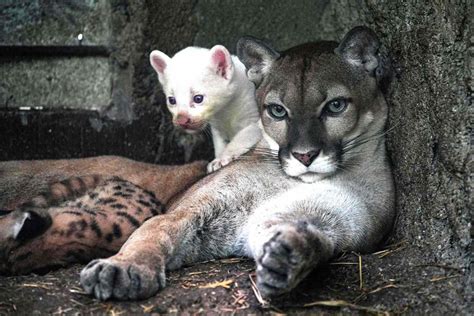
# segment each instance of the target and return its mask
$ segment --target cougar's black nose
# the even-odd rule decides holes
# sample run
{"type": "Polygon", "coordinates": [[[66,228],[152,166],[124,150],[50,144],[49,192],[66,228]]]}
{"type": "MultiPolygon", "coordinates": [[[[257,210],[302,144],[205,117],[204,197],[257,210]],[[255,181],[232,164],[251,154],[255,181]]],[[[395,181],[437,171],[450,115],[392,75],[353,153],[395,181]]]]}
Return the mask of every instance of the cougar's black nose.
{"type": "Polygon", "coordinates": [[[315,150],[309,151],[305,153],[292,152],[292,155],[299,161],[304,165],[307,167],[314,161],[319,154],[320,152],[319,148],[318,150],[315,150]]]}

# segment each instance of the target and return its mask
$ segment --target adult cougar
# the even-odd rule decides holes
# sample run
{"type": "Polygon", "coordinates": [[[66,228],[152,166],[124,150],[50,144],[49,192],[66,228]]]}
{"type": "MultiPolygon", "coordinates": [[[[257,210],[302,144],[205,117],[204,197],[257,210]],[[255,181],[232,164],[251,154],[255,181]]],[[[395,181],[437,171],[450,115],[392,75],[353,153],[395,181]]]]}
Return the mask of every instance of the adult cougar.
{"type": "Polygon", "coordinates": [[[388,67],[378,55],[379,42],[374,33],[365,27],[357,27],[349,32],[340,44],[329,42],[307,43],[279,53],[259,40],[248,38],[241,39],[238,44],[238,56],[247,67],[249,78],[255,83],[264,139],[250,153],[198,182],[173,204],[169,213],[152,218],[135,231],[117,254],[109,258],[92,261],[81,273],[81,282],[85,290],[100,299],[137,299],[149,297],[165,286],[165,269],[174,269],[198,261],[237,255],[251,256],[257,262],[257,286],[264,296],[273,296],[290,291],[316,266],[343,251],[370,251],[379,243],[390,228],[394,218],[394,191],[391,174],[385,151],[383,131],[387,114],[387,106],[378,83],[385,81],[388,67]]]}

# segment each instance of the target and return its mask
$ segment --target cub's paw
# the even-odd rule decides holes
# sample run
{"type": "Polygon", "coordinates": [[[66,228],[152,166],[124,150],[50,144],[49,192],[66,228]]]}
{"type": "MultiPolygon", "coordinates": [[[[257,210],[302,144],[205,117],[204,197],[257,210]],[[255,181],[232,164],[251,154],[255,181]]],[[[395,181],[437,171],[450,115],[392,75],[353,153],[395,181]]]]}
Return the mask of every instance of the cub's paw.
{"type": "Polygon", "coordinates": [[[227,165],[231,162],[237,158],[238,157],[232,156],[225,156],[221,158],[217,158],[210,162],[207,166],[207,172],[210,173],[214,172],[223,167],[227,165]]]}
{"type": "Polygon", "coordinates": [[[80,277],[80,281],[85,291],[100,300],[105,300],[113,298],[120,300],[134,300],[147,298],[153,295],[165,286],[165,276],[164,269],[158,272],[145,265],[119,261],[112,258],[95,260],[89,263],[81,272],[80,277]]]}
{"type": "Polygon", "coordinates": [[[257,277],[257,286],[263,296],[268,297],[276,296],[288,292],[298,285],[299,282],[310,272],[314,262],[314,252],[311,244],[306,232],[301,231],[296,227],[289,225],[284,230],[280,230],[274,234],[272,238],[263,245],[263,253],[257,260],[257,267],[256,271],[257,277]]]}

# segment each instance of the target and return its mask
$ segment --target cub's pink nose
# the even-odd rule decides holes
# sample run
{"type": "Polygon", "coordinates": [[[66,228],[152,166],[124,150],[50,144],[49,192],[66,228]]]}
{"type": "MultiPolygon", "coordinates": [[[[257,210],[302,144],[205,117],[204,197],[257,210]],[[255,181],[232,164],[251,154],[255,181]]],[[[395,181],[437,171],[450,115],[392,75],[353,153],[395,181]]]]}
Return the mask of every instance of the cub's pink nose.
{"type": "Polygon", "coordinates": [[[175,121],[176,123],[177,124],[182,127],[188,127],[186,126],[190,125],[191,121],[190,117],[189,117],[186,115],[178,115],[175,121]]]}
{"type": "Polygon", "coordinates": [[[314,150],[303,153],[292,152],[292,155],[299,161],[304,165],[307,167],[313,162],[315,158],[319,155],[320,151],[321,150],[314,150]]]}

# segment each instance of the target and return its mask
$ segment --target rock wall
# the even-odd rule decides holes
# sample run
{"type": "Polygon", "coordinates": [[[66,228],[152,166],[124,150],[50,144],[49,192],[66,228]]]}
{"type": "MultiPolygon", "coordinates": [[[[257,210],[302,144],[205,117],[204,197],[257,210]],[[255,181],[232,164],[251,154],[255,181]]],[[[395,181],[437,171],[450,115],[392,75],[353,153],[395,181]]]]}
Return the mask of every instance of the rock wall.
{"type": "MultiPolygon", "coordinates": [[[[101,22],[91,29],[98,39],[107,38],[111,51],[109,59],[111,84],[110,104],[101,110],[106,117],[133,125],[133,137],[128,137],[127,142],[141,141],[144,137],[149,139],[144,148],[122,144],[119,149],[106,152],[159,163],[170,162],[176,163],[209,156],[212,151],[209,140],[190,137],[180,133],[171,126],[156,76],[148,63],[148,54],[153,49],[159,49],[171,55],[189,45],[211,46],[220,43],[232,49],[240,35],[251,35],[269,39],[276,48],[283,49],[302,42],[320,39],[340,39],[352,27],[363,24],[372,27],[392,56],[396,73],[389,95],[390,111],[387,138],[396,181],[398,218],[391,241],[405,241],[411,246],[404,265],[435,264],[453,267],[462,271],[462,277],[452,280],[452,288],[466,298],[472,294],[471,275],[472,169],[471,145],[473,114],[472,100],[473,40],[471,30],[472,0],[438,1],[378,0],[302,1],[228,0],[139,1],[111,0],[103,5],[110,5],[109,27],[105,29],[101,22]],[[136,123],[146,116],[148,124],[136,123]]],[[[53,155],[41,154],[41,148],[49,146],[43,139],[44,146],[33,146],[38,154],[26,156],[30,158],[50,158],[69,157],[67,147],[53,155]]],[[[107,124],[95,118],[90,123],[97,138],[97,126],[104,126],[103,133],[112,138],[113,133],[107,132],[107,124]]],[[[89,152],[87,146],[81,149],[82,155],[104,154],[103,145],[89,152]]],[[[3,18],[5,34],[11,34],[12,21],[3,18]]],[[[0,159],[21,159],[23,153],[7,154],[0,159]]],[[[4,6],[13,6],[23,2],[7,1],[4,6]]],[[[9,131],[11,136],[24,134],[9,131]]],[[[16,142],[12,140],[8,143],[13,147],[16,142]]],[[[14,120],[9,113],[9,123],[14,120]]]]}
{"type": "MultiPolygon", "coordinates": [[[[388,98],[390,105],[390,114],[387,134],[390,154],[393,163],[398,195],[398,223],[392,238],[398,240],[404,239],[426,251],[426,260],[440,261],[464,268],[468,267],[471,259],[470,236],[472,200],[471,193],[472,183],[471,144],[473,111],[472,104],[472,47],[470,28],[473,7],[471,1],[435,1],[431,2],[397,1],[275,1],[270,5],[265,1],[208,1],[191,2],[178,8],[166,8],[166,13],[154,15],[156,19],[150,25],[164,24],[159,17],[178,12],[184,17],[173,17],[172,22],[182,21],[183,25],[164,23],[167,27],[163,33],[177,36],[184,41],[173,47],[169,47],[167,36],[150,37],[151,46],[158,47],[164,46],[169,54],[191,43],[209,47],[220,42],[232,48],[239,36],[247,34],[270,39],[276,47],[283,49],[301,42],[319,39],[339,39],[354,26],[364,24],[373,28],[393,58],[396,75],[388,98]]],[[[156,28],[152,28],[154,35],[158,33],[156,28]]]]}
{"type": "MultiPolygon", "coordinates": [[[[472,161],[471,148],[473,113],[472,100],[473,41],[471,32],[472,1],[374,1],[273,1],[270,6],[267,1],[192,1],[193,7],[186,7],[190,15],[185,21],[193,26],[189,29],[193,34],[186,33],[184,42],[169,53],[190,43],[209,47],[220,42],[232,48],[239,36],[248,34],[269,39],[276,47],[283,49],[302,42],[318,39],[330,39],[339,40],[352,27],[363,24],[373,28],[391,55],[396,73],[388,98],[390,109],[387,137],[396,183],[398,220],[390,240],[394,242],[406,241],[410,246],[407,255],[406,265],[429,264],[445,265],[458,268],[464,275],[452,282],[454,288],[465,297],[472,296],[472,286],[469,280],[472,270],[471,224],[472,220],[472,161]]],[[[181,34],[184,25],[166,29],[181,34]]],[[[151,43],[157,47],[167,44],[158,38],[151,43]]]]}
{"type": "Polygon", "coordinates": [[[373,28],[391,53],[397,73],[389,97],[390,111],[387,137],[396,179],[398,220],[392,239],[405,240],[418,249],[420,258],[426,262],[437,262],[465,269],[465,291],[469,288],[467,277],[471,272],[472,252],[471,244],[472,200],[472,153],[471,148],[473,113],[472,96],[473,47],[471,30],[472,12],[472,1],[438,1],[426,2],[404,1],[365,1],[349,5],[349,1],[328,4],[322,18],[319,38],[340,38],[345,31],[358,24],[366,24],[373,28]]]}

